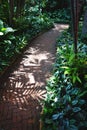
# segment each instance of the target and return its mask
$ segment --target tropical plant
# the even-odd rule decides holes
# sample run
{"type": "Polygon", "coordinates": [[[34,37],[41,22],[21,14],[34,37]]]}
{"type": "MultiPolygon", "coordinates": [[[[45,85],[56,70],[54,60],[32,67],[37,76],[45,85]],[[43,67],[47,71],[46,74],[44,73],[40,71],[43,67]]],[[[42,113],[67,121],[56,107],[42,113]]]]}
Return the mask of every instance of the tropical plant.
{"type": "Polygon", "coordinates": [[[42,113],[43,129],[41,130],[45,130],[45,128],[48,130],[86,130],[87,128],[87,95],[86,97],[87,91],[87,55],[87,51],[85,50],[86,46],[87,45],[83,45],[80,41],[78,48],[79,52],[78,55],[78,59],[79,60],[75,59],[75,55],[72,48],[73,42],[73,41],[69,33],[68,32],[64,32],[62,36],[58,39],[57,55],[57,59],[55,64],[54,66],[54,70],[53,75],[48,82],[46,88],[47,92],[46,97],[44,103],[44,107],[42,113]]]}
{"type": "MultiPolygon", "coordinates": [[[[15,57],[16,54],[21,52],[22,49],[28,44],[31,39],[35,37],[38,33],[46,29],[53,27],[53,24],[49,17],[45,14],[40,11],[39,8],[39,1],[35,1],[35,0],[28,1],[26,0],[22,2],[19,0],[13,1],[15,0],[2,0],[4,1],[0,1],[0,72],[7,66],[8,66],[12,58],[15,57]]],[[[42,9],[42,6],[41,7],[42,9]]]]}
{"type": "Polygon", "coordinates": [[[66,9],[62,8],[64,9],[58,9],[55,11],[51,12],[47,12],[48,16],[50,16],[50,17],[54,22],[55,23],[69,23],[70,21],[70,9],[68,9],[70,8],[66,9]]]}

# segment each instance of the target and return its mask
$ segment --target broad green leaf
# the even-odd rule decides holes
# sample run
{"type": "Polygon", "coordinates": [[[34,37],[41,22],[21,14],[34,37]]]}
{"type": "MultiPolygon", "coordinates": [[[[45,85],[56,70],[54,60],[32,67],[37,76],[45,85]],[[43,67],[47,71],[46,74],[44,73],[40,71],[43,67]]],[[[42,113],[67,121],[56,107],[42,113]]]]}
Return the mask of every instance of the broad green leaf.
{"type": "Polygon", "coordinates": [[[73,112],[77,113],[77,112],[81,111],[81,108],[79,107],[74,107],[73,110],[73,112]]]}
{"type": "Polygon", "coordinates": [[[58,119],[63,118],[64,114],[62,113],[57,113],[59,114],[54,114],[52,117],[53,120],[58,120],[56,119],[60,118],[58,119]]]}
{"type": "Polygon", "coordinates": [[[2,28],[1,30],[2,32],[6,31],[6,28],[2,28]]]}
{"type": "Polygon", "coordinates": [[[72,100],[72,105],[76,105],[78,102],[78,100],[74,100],[73,102],[72,100]]]}
{"type": "Polygon", "coordinates": [[[66,70],[65,71],[64,73],[65,75],[70,74],[70,71],[66,70]]]}
{"type": "Polygon", "coordinates": [[[52,117],[53,120],[57,120],[59,116],[59,114],[54,114],[52,117]]]}
{"type": "Polygon", "coordinates": [[[79,103],[81,105],[83,105],[87,102],[84,100],[80,100],[79,103]]]}
{"type": "Polygon", "coordinates": [[[10,27],[6,28],[6,29],[5,33],[14,32],[15,30],[13,28],[10,27]]]}
{"type": "Polygon", "coordinates": [[[4,33],[2,32],[0,32],[0,36],[4,35],[4,33]]]}

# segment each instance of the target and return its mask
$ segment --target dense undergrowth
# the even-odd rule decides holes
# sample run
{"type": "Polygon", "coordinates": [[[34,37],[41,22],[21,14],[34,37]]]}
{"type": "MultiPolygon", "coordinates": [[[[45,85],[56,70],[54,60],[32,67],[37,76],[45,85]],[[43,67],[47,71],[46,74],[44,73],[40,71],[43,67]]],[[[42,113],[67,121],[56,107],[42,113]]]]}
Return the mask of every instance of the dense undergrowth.
{"type": "Polygon", "coordinates": [[[47,13],[49,17],[50,17],[53,22],[58,23],[70,23],[70,18],[71,20],[70,15],[70,9],[68,9],[70,8],[66,9],[62,8],[64,9],[59,9],[55,11],[51,12],[49,12],[47,13]]]}
{"type": "Polygon", "coordinates": [[[82,43],[80,38],[78,41],[78,51],[77,58],[73,51],[73,40],[71,34],[70,35],[69,31],[64,31],[62,35],[57,41],[57,48],[56,61],[54,65],[53,75],[52,76],[48,82],[46,88],[47,92],[46,97],[44,101],[44,105],[41,118],[43,123],[42,122],[43,126],[42,130],[86,130],[87,128],[87,44],[82,43]]]}

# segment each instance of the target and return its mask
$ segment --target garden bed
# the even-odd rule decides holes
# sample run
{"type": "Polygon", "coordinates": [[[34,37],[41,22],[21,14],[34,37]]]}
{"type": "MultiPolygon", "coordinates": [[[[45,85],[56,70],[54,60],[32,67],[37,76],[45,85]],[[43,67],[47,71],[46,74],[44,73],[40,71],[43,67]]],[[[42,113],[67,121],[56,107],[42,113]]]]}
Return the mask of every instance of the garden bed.
{"type": "Polygon", "coordinates": [[[78,50],[77,59],[73,51],[73,41],[72,37],[68,31],[65,31],[61,37],[57,39],[57,49],[56,62],[54,65],[53,75],[48,82],[46,88],[47,92],[46,97],[44,100],[44,105],[41,117],[42,121],[42,130],[86,130],[87,128],[87,84],[87,45],[81,42],[81,40],[77,41],[79,42],[78,46],[78,50]]]}

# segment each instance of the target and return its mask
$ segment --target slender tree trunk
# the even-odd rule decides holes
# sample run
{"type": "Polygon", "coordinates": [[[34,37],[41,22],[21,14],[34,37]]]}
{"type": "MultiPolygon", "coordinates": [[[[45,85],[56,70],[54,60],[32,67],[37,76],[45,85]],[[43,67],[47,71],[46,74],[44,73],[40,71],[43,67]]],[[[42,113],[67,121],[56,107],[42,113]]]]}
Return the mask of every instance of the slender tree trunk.
{"type": "Polygon", "coordinates": [[[11,26],[13,26],[13,22],[14,12],[14,0],[8,0],[9,8],[9,22],[11,26]]]}
{"type": "Polygon", "coordinates": [[[23,8],[24,8],[25,2],[25,0],[21,1],[22,0],[17,0],[17,10],[16,15],[17,17],[21,17],[21,13],[23,8]]]}
{"type": "Polygon", "coordinates": [[[78,34],[78,0],[71,0],[71,6],[72,20],[72,26],[73,30],[72,28],[73,32],[74,46],[74,51],[76,55],[77,53],[77,48],[78,34]]]}

